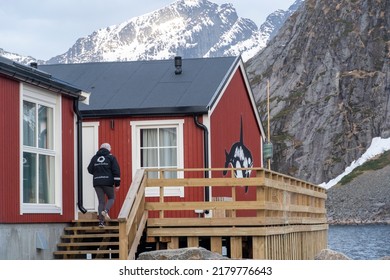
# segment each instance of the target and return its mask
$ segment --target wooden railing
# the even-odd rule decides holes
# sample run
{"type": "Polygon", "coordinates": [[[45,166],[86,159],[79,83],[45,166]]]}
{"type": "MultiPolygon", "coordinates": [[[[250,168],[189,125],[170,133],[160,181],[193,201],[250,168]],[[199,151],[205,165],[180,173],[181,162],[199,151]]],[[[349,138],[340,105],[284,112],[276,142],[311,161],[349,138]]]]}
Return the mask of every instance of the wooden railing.
{"type": "Polygon", "coordinates": [[[135,175],[119,214],[118,216],[119,228],[119,258],[123,260],[126,259],[134,259],[138,245],[143,233],[147,219],[148,213],[145,208],[145,186],[146,178],[144,170],[138,170],[135,175]]]}
{"type": "Polygon", "coordinates": [[[120,228],[120,259],[134,259],[137,247],[147,220],[147,238],[166,243],[166,248],[179,248],[179,240],[186,239],[188,247],[198,246],[201,239],[208,239],[211,251],[222,253],[224,245],[229,247],[230,258],[239,259],[245,257],[256,259],[314,259],[315,254],[327,247],[327,223],[325,205],[326,196],[325,189],[301,180],[275,172],[263,169],[250,169],[255,175],[248,178],[234,178],[234,169],[228,169],[233,176],[227,178],[222,176],[223,169],[191,169],[171,170],[152,170],[138,171],[134,179],[125,202],[119,216],[120,228]],[[214,187],[230,188],[230,195],[226,197],[213,197],[211,201],[187,201],[183,199],[176,201],[167,200],[163,195],[163,188],[176,186],[185,188],[214,187]],[[249,186],[251,193],[255,192],[254,198],[250,201],[236,198],[237,189],[243,186],[249,186]],[[160,187],[160,196],[158,201],[145,201],[145,189],[149,187],[160,187]],[[195,217],[177,218],[176,212],[189,211],[194,214],[195,210],[206,213],[202,218],[195,217]],[[166,178],[164,174],[173,172],[183,174],[183,178],[174,179],[166,178]],[[210,172],[212,178],[199,178],[206,171],[210,172]],[[158,179],[148,178],[150,172],[159,174],[158,179]],[[149,213],[154,213],[152,217],[147,218],[149,213]],[[225,245],[228,239],[230,244],[225,245]]]}

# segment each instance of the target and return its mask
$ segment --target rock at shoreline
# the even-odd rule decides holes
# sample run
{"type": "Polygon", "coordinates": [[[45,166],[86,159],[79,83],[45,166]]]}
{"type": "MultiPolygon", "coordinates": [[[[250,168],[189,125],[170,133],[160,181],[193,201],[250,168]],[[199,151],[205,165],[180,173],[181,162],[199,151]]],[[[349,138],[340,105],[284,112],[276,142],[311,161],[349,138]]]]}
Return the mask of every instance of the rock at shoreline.
{"type": "Polygon", "coordinates": [[[390,224],[390,187],[388,182],[390,182],[390,165],[381,169],[373,171],[366,171],[355,179],[345,185],[337,185],[327,190],[328,197],[326,203],[327,214],[329,224],[390,224]]]}
{"type": "Polygon", "coordinates": [[[315,256],[315,260],[351,260],[350,258],[343,254],[339,252],[334,251],[329,249],[325,249],[321,251],[320,252],[320,253],[315,256]]]}
{"type": "MultiPolygon", "coordinates": [[[[189,248],[173,249],[152,251],[148,252],[141,253],[137,259],[138,260],[228,260],[229,258],[223,256],[217,253],[212,252],[205,249],[201,247],[191,247],[189,248]]],[[[353,260],[342,253],[329,249],[323,249],[315,256],[314,260],[353,260]]],[[[390,260],[390,256],[384,256],[379,260],[390,260]]]]}
{"type": "Polygon", "coordinates": [[[217,253],[211,252],[201,247],[192,247],[188,248],[176,249],[161,250],[146,252],[140,254],[137,260],[227,260],[228,258],[221,255],[217,253]]]}

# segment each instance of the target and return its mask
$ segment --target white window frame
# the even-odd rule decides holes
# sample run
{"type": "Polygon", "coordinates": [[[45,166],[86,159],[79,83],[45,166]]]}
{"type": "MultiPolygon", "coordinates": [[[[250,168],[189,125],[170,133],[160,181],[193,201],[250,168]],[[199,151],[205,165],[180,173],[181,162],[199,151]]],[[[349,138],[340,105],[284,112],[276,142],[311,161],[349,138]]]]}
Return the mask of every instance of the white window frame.
{"type": "Polygon", "coordinates": [[[20,103],[20,108],[19,112],[20,116],[20,171],[20,214],[35,213],[39,213],[62,214],[62,141],[61,137],[62,125],[62,109],[61,95],[21,83],[20,90],[21,94],[20,103]],[[48,155],[53,156],[55,159],[54,193],[55,191],[54,199],[54,203],[50,204],[30,203],[23,203],[23,152],[29,151],[34,152],[39,152],[39,148],[28,147],[23,145],[23,102],[26,101],[46,106],[53,109],[53,149],[49,151],[46,151],[48,155]]]}
{"type": "MultiPolygon", "coordinates": [[[[184,119],[176,119],[174,120],[165,120],[143,121],[131,121],[130,124],[132,132],[132,174],[135,174],[137,170],[141,168],[140,164],[141,160],[140,153],[140,133],[141,129],[168,128],[175,127],[177,130],[177,168],[180,169],[184,168],[184,146],[183,131],[184,119]]],[[[184,197],[184,187],[177,186],[173,187],[164,187],[164,196],[173,196],[184,197]]],[[[151,187],[146,189],[145,196],[148,197],[156,197],[160,196],[160,187],[151,187]]],[[[183,178],[183,172],[178,172],[178,178],[183,178]]]]}

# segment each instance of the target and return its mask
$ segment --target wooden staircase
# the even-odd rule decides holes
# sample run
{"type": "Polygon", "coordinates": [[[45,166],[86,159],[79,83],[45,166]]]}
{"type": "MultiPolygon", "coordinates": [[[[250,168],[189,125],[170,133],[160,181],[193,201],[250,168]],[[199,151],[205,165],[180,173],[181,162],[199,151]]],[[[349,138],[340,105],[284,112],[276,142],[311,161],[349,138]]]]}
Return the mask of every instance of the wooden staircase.
{"type": "Polygon", "coordinates": [[[61,242],[57,244],[58,250],[54,252],[55,259],[119,259],[119,227],[117,219],[106,222],[105,228],[99,228],[97,219],[80,219],[82,220],[73,221],[72,224],[64,229],[64,233],[61,237],[61,242]]]}

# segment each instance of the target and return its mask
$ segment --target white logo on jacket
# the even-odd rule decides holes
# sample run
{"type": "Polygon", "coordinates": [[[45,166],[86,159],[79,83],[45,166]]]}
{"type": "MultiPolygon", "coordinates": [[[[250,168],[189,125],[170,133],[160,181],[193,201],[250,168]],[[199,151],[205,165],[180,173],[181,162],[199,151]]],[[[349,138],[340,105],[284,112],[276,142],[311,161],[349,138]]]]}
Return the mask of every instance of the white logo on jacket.
{"type": "Polygon", "coordinates": [[[105,157],[104,156],[100,156],[97,160],[97,162],[101,163],[105,161],[105,157]]]}

